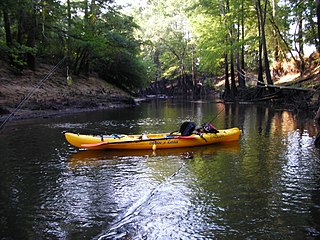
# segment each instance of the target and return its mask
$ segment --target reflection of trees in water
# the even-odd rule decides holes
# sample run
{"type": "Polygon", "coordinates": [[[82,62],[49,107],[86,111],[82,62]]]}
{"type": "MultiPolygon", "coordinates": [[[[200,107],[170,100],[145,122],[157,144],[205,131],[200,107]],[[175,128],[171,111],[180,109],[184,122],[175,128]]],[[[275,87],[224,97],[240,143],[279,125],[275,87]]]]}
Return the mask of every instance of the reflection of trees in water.
{"type": "Polygon", "coordinates": [[[239,118],[239,105],[237,104],[225,104],[225,128],[230,128],[235,126],[239,126],[240,123],[238,122],[239,118]]]}
{"type": "MultiPolygon", "coordinates": [[[[285,206],[294,198],[296,199],[296,207],[300,209],[308,208],[312,219],[308,230],[309,234],[316,236],[320,233],[320,166],[319,161],[313,160],[320,154],[313,148],[313,139],[320,130],[320,125],[316,125],[309,113],[296,113],[284,110],[280,110],[265,106],[233,104],[225,106],[225,127],[238,126],[243,130],[241,141],[241,148],[246,150],[245,155],[238,170],[247,178],[254,180],[255,184],[251,186],[253,191],[270,193],[264,197],[265,201],[259,202],[260,206],[268,206],[276,202],[275,209],[285,206]],[[263,177],[254,174],[258,172],[263,173],[263,177]],[[280,186],[272,185],[280,181],[280,186]],[[315,166],[310,168],[310,164],[315,164],[315,166]],[[293,191],[300,188],[301,191],[293,191]],[[282,180],[278,179],[280,175],[282,180]],[[308,190],[311,186],[310,193],[308,190]],[[293,190],[292,186],[296,186],[293,190]],[[305,192],[301,196],[301,192],[305,192]]],[[[294,208],[290,210],[294,222],[298,219],[294,208]]],[[[279,214],[279,219],[286,219],[286,215],[279,214]]]]}
{"type": "Polygon", "coordinates": [[[320,124],[318,129],[310,115],[311,114],[300,113],[298,114],[290,111],[284,110],[280,110],[269,107],[256,105],[234,104],[225,104],[225,128],[231,128],[229,127],[239,126],[243,130],[248,130],[252,128],[257,128],[257,131],[261,134],[263,133],[267,135],[271,134],[274,135],[285,134],[294,131],[298,129],[301,135],[307,131],[310,137],[316,136],[317,132],[320,132],[320,124]],[[254,122],[253,119],[257,119],[254,122]]]}
{"type": "Polygon", "coordinates": [[[269,108],[259,107],[258,105],[257,110],[257,117],[256,115],[258,129],[260,134],[262,134],[264,129],[264,131],[266,136],[270,134],[271,128],[272,119],[274,115],[272,111],[271,112],[269,108]]]}

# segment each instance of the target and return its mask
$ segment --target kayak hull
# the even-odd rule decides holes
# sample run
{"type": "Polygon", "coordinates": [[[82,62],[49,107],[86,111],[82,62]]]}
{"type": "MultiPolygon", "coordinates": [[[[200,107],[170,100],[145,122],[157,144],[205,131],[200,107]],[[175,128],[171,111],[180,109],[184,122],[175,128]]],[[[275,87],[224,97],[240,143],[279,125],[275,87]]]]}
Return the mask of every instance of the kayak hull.
{"type": "Polygon", "coordinates": [[[237,141],[239,139],[241,132],[239,128],[229,128],[231,129],[219,130],[219,133],[203,133],[201,136],[197,134],[193,134],[189,136],[173,135],[169,133],[150,134],[140,135],[119,135],[115,134],[111,135],[87,135],[68,132],[64,133],[66,140],[73,146],[79,148],[98,150],[105,149],[120,149],[135,150],[150,149],[154,150],[159,149],[165,149],[187,147],[201,146],[206,145],[223,142],[237,141]]]}

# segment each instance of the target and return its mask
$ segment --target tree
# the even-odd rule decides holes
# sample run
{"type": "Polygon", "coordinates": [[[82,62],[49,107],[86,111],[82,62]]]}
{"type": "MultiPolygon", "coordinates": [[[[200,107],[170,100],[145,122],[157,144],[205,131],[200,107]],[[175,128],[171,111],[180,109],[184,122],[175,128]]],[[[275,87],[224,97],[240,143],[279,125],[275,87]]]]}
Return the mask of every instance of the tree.
{"type": "Polygon", "coordinates": [[[226,74],[225,93],[236,100],[238,90],[246,88],[245,71],[258,71],[258,84],[262,84],[264,74],[267,85],[272,85],[274,76],[279,76],[285,72],[282,62],[287,61],[288,52],[303,75],[305,66],[304,53],[305,46],[315,45],[320,52],[320,0],[313,1],[299,0],[255,0],[253,7],[251,0],[188,0],[184,1],[168,0],[149,0],[146,5],[142,5],[134,10],[133,15],[123,14],[113,0],[65,0],[22,0],[16,1],[2,0],[0,4],[0,52],[4,59],[8,60],[16,73],[20,73],[26,68],[35,69],[38,61],[53,63],[68,55],[68,64],[74,74],[89,74],[96,71],[107,80],[126,89],[138,89],[146,83],[146,78],[150,82],[154,80],[158,83],[171,83],[176,94],[196,94],[199,89],[199,76],[207,76],[207,80],[212,79],[216,76],[226,74]],[[272,77],[270,63],[273,62],[274,72],[272,77]]]}
{"type": "Polygon", "coordinates": [[[30,69],[35,69],[35,62],[34,55],[36,51],[35,47],[36,21],[36,3],[32,1],[22,0],[18,3],[6,0],[5,0],[0,4],[2,11],[3,15],[3,19],[5,31],[6,44],[7,46],[6,51],[8,55],[10,63],[14,66],[14,70],[16,73],[20,73],[24,65],[28,65],[30,69]]]}
{"type": "Polygon", "coordinates": [[[226,16],[230,15],[230,7],[229,0],[226,0],[225,13],[224,15],[226,27],[227,28],[229,32],[229,37],[226,39],[229,40],[230,50],[230,64],[231,86],[231,90],[232,98],[234,99],[237,94],[237,88],[235,79],[234,64],[235,46],[234,48],[235,43],[233,42],[235,42],[233,34],[234,30],[234,22],[232,21],[228,22],[226,16]]]}
{"type": "MultiPolygon", "coordinates": [[[[268,85],[273,85],[273,83],[270,71],[270,66],[269,62],[267,46],[266,37],[265,25],[266,25],[267,5],[268,1],[266,0],[264,0],[264,11],[262,8],[261,4],[261,0],[257,0],[256,3],[256,7],[258,23],[261,35],[258,36],[261,38],[261,43],[263,52],[264,64],[266,79],[268,85]]],[[[270,91],[273,91],[271,87],[270,91]]]]}
{"type": "Polygon", "coordinates": [[[149,73],[154,76],[154,80],[159,81],[162,79],[168,79],[169,81],[178,80],[178,85],[174,90],[177,95],[179,93],[188,94],[189,89],[195,86],[195,79],[192,79],[196,72],[195,67],[196,65],[194,61],[195,57],[195,50],[191,34],[190,24],[186,14],[186,8],[189,6],[187,1],[182,2],[171,0],[169,1],[161,0],[147,2],[149,3],[142,9],[140,8],[135,11],[136,18],[141,28],[140,35],[144,44],[144,58],[149,59],[150,69],[153,69],[153,73],[149,73]]]}
{"type": "MultiPolygon", "coordinates": [[[[222,65],[224,65],[225,73],[225,92],[224,97],[227,99],[235,99],[237,93],[237,89],[235,69],[235,65],[237,66],[238,74],[238,84],[241,88],[245,88],[244,74],[241,75],[245,67],[244,52],[244,46],[245,42],[244,37],[244,25],[241,29],[242,39],[240,40],[239,13],[244,13],[244,1],[242,1],[243,5],[241,6],[237,0],[217,1],[200,0],[199,3],[200,7],[195,7],[196,18],[199,18],[199,14],[203,16],[203,17],[200,21],[194,20],[194,24],[196,25],[196,30],[199,37],[198,51],[201,55],[200,69],[204,71],[217,71],[214,73],[219,74],[222,65]],[[230,70],[231,84],[228,83],[229,79],[229,72],[230,70]],[[241,57],[239,56],[239,52],[241,52],[241,57]]],[[[241,21],[244,23],[243,17],[241,21]]]]}
{"type": "MultiPolygon", "coordinates": [[[[31,7],[32,5],[32,8],[28,10],[27,14],[26,14],[29,20],[29,23],[27,27],[28,31],[27,32],[27,39],[26,46],[32,48],[30,49],[34,49],[36,45],[36,41],[37,21],[37,6],[35,2],[33,1],[31,7]]],[[[35,70],[36,66],[35,52],[27,52],[26,54],[27,64],[30,69],[35,70]]]]}
{"type": "Polygon", "coordinates": [[[134,30],[137,26],[133,21],[132,17],[121,14],[117,6],[113,4],[113,0],[102,1],[98,0],[87,0],[83,1],[67,0],[66,2],[58,0],[27,0],[11,1],[5,0],[0,3],[1,17],[0,26],[4,33],[5,39],[0,34],[0,49],[2,54],[7,56],[14,71],[20,74],[26,67],[35,71],[37,60],[49,63],[55,63],[66,55],[68,56],[68,64],[75,74],[88,74],[94,71],[99,72],[105,79],[126,89],[134,90],[141,87],[145,84],[145,69],[139,56],[140,50],[139,41],[133,36],[134,30]],[[111,67],[114,75],[108,74],[111,67]],[[133,69],[129,74],[128,69],[133,69]],[[5,47],[1,42],[5,42],[5,47]]]}
{"type": "Polygon", "coordinates": [[[1,2],[1,6],[3,15],[4,26],[5,30],[6,41],[6,45],[9,47],[11,47],[12,43],[11,28],[11,26],[9,14],[9,2],[8,0],[4,0],[1,2]]]}
{"type": "Polygon", "coordinates": [[[239,15],[238,13],[238,36],[237,40],[240,44],[241,41],[241,50],[238,50],[237,55],[237,67],[238,77],[239,87],[243,89],[244,87],[245,89],[246,85],[245,80],[246,82],[245,73],[245,40],[245,24],[244,20],[245,16],[244,5],[244,0],[241,0],[241,10],[239,15]]]}

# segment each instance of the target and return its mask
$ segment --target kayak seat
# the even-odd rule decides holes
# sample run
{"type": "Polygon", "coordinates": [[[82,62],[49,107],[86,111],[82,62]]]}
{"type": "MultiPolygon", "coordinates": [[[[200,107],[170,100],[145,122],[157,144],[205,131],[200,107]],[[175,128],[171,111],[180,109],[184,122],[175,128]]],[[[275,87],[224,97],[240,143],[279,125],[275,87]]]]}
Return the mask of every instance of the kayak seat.
{"type": "Polygon", "coordinates": [[[189,136],[193,133],[196,128],[196,124],[193,122],[184,122],[180,127],[179,132],[180,132],[182,136],[189,136]]]}

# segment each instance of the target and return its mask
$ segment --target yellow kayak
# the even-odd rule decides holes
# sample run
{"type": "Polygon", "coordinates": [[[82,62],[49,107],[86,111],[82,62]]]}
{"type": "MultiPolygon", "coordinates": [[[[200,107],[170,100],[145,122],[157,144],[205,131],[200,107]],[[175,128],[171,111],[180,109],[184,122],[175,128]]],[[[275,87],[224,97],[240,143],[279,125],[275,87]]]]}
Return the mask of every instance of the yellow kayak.
{"type": "Polygon", "coordinates": [[[98,150],[103,149],[125,149],[130,150],[146,149],[150,149],[154,150],[159,149],[163,149],[187,147],[201,146],[216,143],[235,141],[239,139],[241,132],[239,128],[229,128],[231,129],[220,130],[216,133],[210,133],[192,134],[188,136],[184,136],[180,134],[163,133],[153,134],[131,135],[120,134],[104,135],[86,135],[67,132],[64,133],[66,140],[72,145],[79,148],[98,150]]]}

